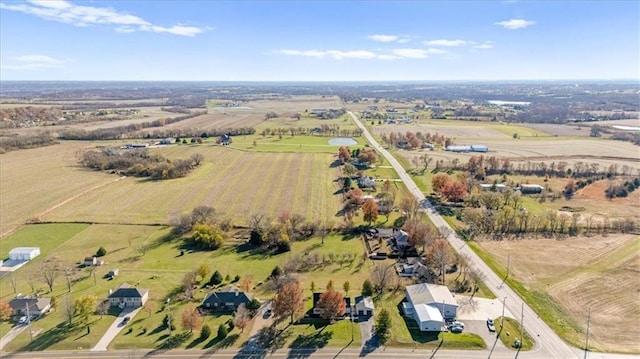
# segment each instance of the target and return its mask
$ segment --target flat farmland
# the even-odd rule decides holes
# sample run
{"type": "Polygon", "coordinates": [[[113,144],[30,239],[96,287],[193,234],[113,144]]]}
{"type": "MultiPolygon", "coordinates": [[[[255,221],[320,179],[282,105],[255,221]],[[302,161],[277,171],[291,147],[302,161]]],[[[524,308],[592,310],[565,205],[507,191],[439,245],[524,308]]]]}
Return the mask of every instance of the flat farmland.
{"type": "Polygon", "coordinates": [[[507,241],[483,241],[478,243],[502,266],[506,267],[508,257],[512,275],[530,290],[548,293],[569,317],[570,321],[578,328],[570,336],[572,343],[583,343],[586,330],[587,310],[591,307],[591,321],[589,342],[591,350],[640,353],[640,345],[637,339],[640,335],[640,330],[637,325],[640,320],[640,307],[638,303],[638,289],[640,285],[640,278],[637,274],[640,269],[640,238],[636,235],[623,235],[617,234],[604,237],[570,237],[564,240],[548,239],[531,239],[507,241]]]}
{"type": "Polygon", "coordinates": [[[222,217],[229,218],[236,224],[245,224],[251,212],[262,212],[274,218],[282,211],[301,214],[309,219],[332,218],[339,208],[339,197],[332,194],[336,191],[335,178],[338,172],[329,166],[333,160],[333,155],[318,153],[264,153],[248,152],[217,146],[172,146],[156,150],[170,158],[187,158],[194,153],[202,153],[205,158],[201,166],[185,178],[161,181],[152,181],[136,178],[126,178],[97,189],[68,202],[47,214],[44,219],[50,221],[84,221],[108,223],[133,223],[138,224],[167,223],[170,217],[191,211],[195,206],[206,205],[215,207],[222,217]]]}
{"type": "MultiPolygon", "coordinates": [[[[206,130],[225,128],[252,127],[265,123],[269,127],[278,127],[282,123],[294,122],[292,116],[298,113],[303,115],[306,110],[310,111],[317,108],[324,109],[339,109],[343,107],[338,97],[304,96],[294,96],[281,99],[246,101],[235,107],[214,106],[208,108],[208,113],[204,115],[167,125],[162,129],[179,129],[194,128],[206,130]],[[264,116],[269,112],[275,112],[279,117],[267,121],[264,116]]],[[[214,99],[209,102],[216,105],[228,102],[214,99]]],[[[148,129],[145,131],[152,131],[155,129],[148,129]]]]}
{"type": "Polygon", "coordinates": [[[4,237],[7,233],[31,219],[45,213],[60,204],[83,193],[109,184],[118,180],[117,176],[86,170],[77,165],[77,152],[91,145],[85,142],[65,142],[60,144],[40,148],[16,151],[0,155],[0,199],[0,237],[4,237]]]}
{"type": "Polygon", "coordinates": [[[487,139],[511,139],[515,132],[521,137],[546,137],[550,136],[548,133],[520,125],[508,124],[493,122],[462,121],[458,120],[429,120],[407,125],[384,125],[374,126],[373,130],[375,134],[380,135],[384,133],[397,132],[404,133],[408,131],[427,133],[436,133],[446,137],[455,138],[457,144],[467,144],[460,141],[471,141],[479,143],[487,139]]]}

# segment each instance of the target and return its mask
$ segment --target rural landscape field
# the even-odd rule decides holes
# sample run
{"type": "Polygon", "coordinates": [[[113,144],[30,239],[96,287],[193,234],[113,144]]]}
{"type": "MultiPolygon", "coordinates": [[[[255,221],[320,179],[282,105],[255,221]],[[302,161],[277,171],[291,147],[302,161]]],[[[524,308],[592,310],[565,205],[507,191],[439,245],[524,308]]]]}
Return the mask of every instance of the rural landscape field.
{"type": "MultiPolygon", "coordinates": [[[[468,102],[442,101],[444,110],[419,97],[420,90],[398,87],[411,94],[402,100],[376,95],[375,86],[370,89],[343,88],[343,95],[316,94],[292,95],[284,89],[247,94],[235,86],[225,97],[216,92],[204,97],[162,98],[152,88],[148,99],[127,101],[125,88],[121,102],[47,100],[34,106],[6,93],[2,99],[5,127],[1,165],[0,256],[7,261],[14,247],[38,247],[41,254],[17,269],[2,268],[0,302],[9,302],[19,294],[54,298],[55,309],[24,328],[15,315],[0,323],[0,336],[11,337],[1,349],[8,352],[95,349],[124,311],[103,308],[106,298],[123,282],[150,291],[147,303],[108,341],[106,349],[127,351],[131,355],[141,349],[246,350],[320,350],[331,347],[365,351],[386,348],[488,350],[498,342],[487,329],[486,316],[500,317],[502,289],[489,286],[490,279],[448,242],[452,236],[464,239],[483,261],[509,284],[563,340],[579,348],[589,327],[589,350],[639,354],[637,286],[640,207],[638,144],[618,136],[608,121],[571,124],[541,124],[515,120],[527,110],[493,106],[482,100],[468,102]],[[403,309],[407,286],[424,283],[441,284],[452,290],[469,328],[462,333],[423,331],[403,309]],[[329,292],[352,298],[361,294],[372,295],[376,310],[372,320],[352,322],[344,312],[337,318],[314,315],[314,294],[329,292]],[[211,312],[202,304],[209,293],[223,290],[231,285],[259,300],[258,307],[245,317],[242,311],[211,312]],[[283,313],[276,303],[294,283],[301,294],[301,308],[283,313]],[[399,252],[397,242],[370,236],[374,228],[408,234],[411,243],[399,252]],[[403,275],[401,269],[416,261],[427,269],[420,275],[403,275]],[[434,208],[433,214],[412,196],[413,184],[434,208]],[[450,150],[465,145],[486,146],[486,152],[450,150]],[[435,225],[428,215],[442,216],[450,228],[435,225]],[[80,298],[91,303],[88,312],[80,316],[80,298]],[[82,264],[93,256],[102,263],[98,266],[82,264]],[[196,307],[198,322],[184,319],[196,307]],[[540,192],[526,193],[525,185],[536,185],[540,192]],[[29,136],[37,136],[39,144],[24,144],[29,136]],[[384,310],[388,325],[378,319],[384,310]],[[70,118],[57,121],[50,113],[70,118]],[[43,273],[57,273],[49,281],[43,273]],[[51,118],[41,124],[37,116],[51,118]]],[[[524,352],[544,346],[524,321],[524,352]]],[[[507,310],[509,330],[520,330],[520,314],[507,310]]],[[[503,353],[515,353],[512,341],[501,337],[503,353]]],[[[639,125],[635,119],[623,126],[639,125]]]]}

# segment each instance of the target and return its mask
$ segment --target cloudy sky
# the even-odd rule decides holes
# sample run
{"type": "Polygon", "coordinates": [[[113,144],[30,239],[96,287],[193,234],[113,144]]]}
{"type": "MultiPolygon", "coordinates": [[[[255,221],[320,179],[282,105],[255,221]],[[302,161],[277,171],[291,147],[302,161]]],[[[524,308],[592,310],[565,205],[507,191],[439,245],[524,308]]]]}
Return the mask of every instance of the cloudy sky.
{"type": "Polygon", "coordinates": [[[64,1],[50,0],[10,1],[0,0],[0,80],[136,80],[227,81],[380,81],[600,79],[640,79],[640,2],[634,0],[612,1],[392,1],[206,1],[64,1]]]}

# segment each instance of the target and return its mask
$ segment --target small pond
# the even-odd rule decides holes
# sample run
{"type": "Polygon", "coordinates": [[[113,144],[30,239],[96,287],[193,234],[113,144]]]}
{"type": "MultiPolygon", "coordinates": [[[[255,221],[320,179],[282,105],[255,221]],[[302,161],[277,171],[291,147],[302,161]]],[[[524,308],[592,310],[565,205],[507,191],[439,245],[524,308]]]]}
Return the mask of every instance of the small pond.
{"type": "Polygon", "coordinates": [[[330,145],[337,146],[356,145],[357,143],[358,142],[351,138],[337,137],[339,138],[333,138],[328,141],[330,145]]]}

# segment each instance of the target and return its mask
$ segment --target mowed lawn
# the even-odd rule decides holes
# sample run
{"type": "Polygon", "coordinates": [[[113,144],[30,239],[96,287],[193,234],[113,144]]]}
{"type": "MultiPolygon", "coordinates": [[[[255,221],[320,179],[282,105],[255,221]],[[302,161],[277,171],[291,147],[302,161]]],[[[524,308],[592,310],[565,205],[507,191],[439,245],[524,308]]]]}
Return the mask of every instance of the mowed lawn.
{"type": "MultiPolygon", "coordinates": [[[[109,290],[125,282],[150,290],[149,312],[141,311],[125,329],[111,344],[111,348],[155,348],[161,346],[169,333],[162,325],[163,317],[169,313],[174,317],[177,329],[173,334],[184,332],[180,324],[181,313],[187,305],[199,305],[209,290],[202,288],[195,293],[195,301],[188,303],[179,300],[181,277],[204,263],[213,271],[218,270],[225,277],[230,277],[220,287],[234,283],[234,276],[251,277],[254,285],[253,293],[261,300],[271,299],[275,293],[267,278],[276,265],[284,268],[287,262],[309,256],[317,257],[324,261],[296,274],[301,281],[305,296],[310,302],[311,298],[310,282],[315,281],[319,292],[323,290],[329,280],[333,280],[335,287],[341,290],[345,279],[351,282],[350,296],[360,293],[361,284],[369,275],[369,262],[363,262],[360,256],[364,249],[360,239],[344,239],[338,235],[327,236],[324,240],[317,238],[293,243],[291,252],[275,255],[265,254],[233,240],[233,231],[226,234],[229,239],[225,245],[216,251],[192,251],[184,248],[181,240],[171,238],[168,226],[116,225],[41,224],[27,226],[5,239],[10,243],[28,237],[36,238],[28,245],[38,245],[47,239],[51,243],[38,258],[15,272],[16,292],[32,294],[31,283],[42,296],[56,295],[61,309],[65,297],[76,298],[82,295],[94,295],[100,299],[105,299],[109,290]],[[102,259],[108,263],[95,268],[95,277],[88,268],[78,268],[74,276],[74,283],[69,294],[63,276],[57,278],[52,294],[36,273],[42,261],[56,257],[65,265],[75,267],[82,258],[95,252],[102,245],[108,252],[102,259]],[[113,280],[107,280],[104,275],[113,268],[119,268],[120,274],[113,280]],[[144,244],[149,249],[143,254],[137,249],[144,244]],[[52,237],[45,236],[46,231],[60,234],[52,237]],[[164,304],[167,298],[173,298],[168,306],[164,304]]],[[[91,333],[86,335],[86,326],[70,329],[63,326],[64,318],[59,309],[33,323],[32,327],[37,334],[34,342],[30,343],[28,331],[22,333],[5,348],[10,351],[25,349],[34,350],[91,348],[98,340],[115,317],[94,315],[90,318],[91,333]]],[[[178,345],[184,347],[213,348],[242,345],[246,339],[248,328],[242,333],[237,329],[230,333],[230,339],[221,342],[212,338],[198,342],[199,331],[178,345]]],[[[1,300],[9,300],[15,295],[8,275],[0,279],[1,300]]],[[[205,321],[215,332],[218,325],[230,319],[230,314],[206,316],[205,321]]],[[[345,344],[346,329],[342,328],[327,342],[329,346],[345,344]]],[[[300,334],[311,335],[305,328],[300,334]]],[[[2,332],[6,332],[9,326],[3,325],[2,332]]]]}
{"type": "Polygon", "coordinates": [[[196,206],[207,205],[216,208],[220,216],[229,219],[235,224],[246,224],[250,213],[257,212],[276,218],[283,211],[301,215],[309,219],[332,219],[340,207],[339,196],[334,196],[337,186],[334,182],[338,171],[330,166],[334,156],[324,153],[260,153],[241,151],[219,146],[205,144],[194,146],[172,146],[156,150],[169,158],[188,158],[194,153],[202,153],[205,158],[201,165],[186,177],[172,180],[154,181],[137,178],[126,178],[89,192],[57,208],[43,218],[49,221],[83,221],[104,223],[165,224],[174,216],[189,212],[196,206]]]}
{"type": "Polygon", "coordinates": [[[15,151],[0,155],[0,218],[0,237],[4,237],[10,231],[23,224],[28,220],[40,214],[74,196],[97,186],[105,185],[115,180],[119,177],[104,173],[85,170],[78,165],[77,151],[88,146],[93,146],[85,142],[65,142],[60,144],[39,148],[15,151]]]}

